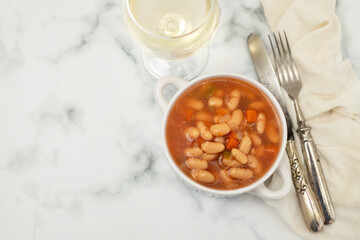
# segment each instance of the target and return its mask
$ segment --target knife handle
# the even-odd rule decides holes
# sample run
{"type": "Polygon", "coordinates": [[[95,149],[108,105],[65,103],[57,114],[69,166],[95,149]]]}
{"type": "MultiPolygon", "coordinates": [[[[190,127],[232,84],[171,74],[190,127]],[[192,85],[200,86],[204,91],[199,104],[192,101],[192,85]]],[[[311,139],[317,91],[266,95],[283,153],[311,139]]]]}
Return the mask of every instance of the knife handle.
{"type": "Polygon", "coordinates": [[[299,156],[294,144],[294,140],[287,140],[286,151],[288,156],[291,169],[293,183],[296,190],[297,197],[300,205],[305,223],[308,229],[312,232],[317,232],[322,230],[324,225],[324,218],[319,206],[316,198],[312,190],[309,186],[301,163],[299,160],[299,156]]]}
{"type": "Polygon", "coordinates": [[[308,171],[310,183],[316,195],[323,213],[324,217],[325,224],[331,224],[335,219],[335,214],[328,188],[326,182],[321,165],[315,144],[309,129],[312,129],[304,124],[299,126],[298,131],[300,138],[301,146],[304,158],[308,171]]]}

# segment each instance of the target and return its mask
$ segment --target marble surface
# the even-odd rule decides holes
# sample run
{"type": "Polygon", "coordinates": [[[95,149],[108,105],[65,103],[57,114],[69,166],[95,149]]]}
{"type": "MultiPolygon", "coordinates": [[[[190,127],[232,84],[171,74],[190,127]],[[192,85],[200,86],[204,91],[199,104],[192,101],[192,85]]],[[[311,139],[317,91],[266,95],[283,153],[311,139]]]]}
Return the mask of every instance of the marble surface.
{"type": "MultiPolygon", "coordinates": [[[[0,240],[95,239],[295,239],[299,239],[275,211],[258,198],[247,194],[231,199],[218,199],[205,197],[184,186],[176,177],[166,159],[161,146],[161,115],[153,97],[153,88],[156,80],[146,72],[139,57],[139,50],[131,41],[121,21],[121,1],[101,0],[51,1],[0,0],[0,229],[0,240]]],[[[267,35],[269,29],[265,21],[259,0],[223,0],[220,26],[210,45],[210,59],[203,74],[222,72],[234,72],[256,77],[246,46],[246,38],[253,30],[267,35]]],[[[356,73],[360,74],[360,51],[358,26],[360,2],[355,0],[338,1],[337,11],[343,27],[343,42],[344,58],[350,58],[356,73]]]]}

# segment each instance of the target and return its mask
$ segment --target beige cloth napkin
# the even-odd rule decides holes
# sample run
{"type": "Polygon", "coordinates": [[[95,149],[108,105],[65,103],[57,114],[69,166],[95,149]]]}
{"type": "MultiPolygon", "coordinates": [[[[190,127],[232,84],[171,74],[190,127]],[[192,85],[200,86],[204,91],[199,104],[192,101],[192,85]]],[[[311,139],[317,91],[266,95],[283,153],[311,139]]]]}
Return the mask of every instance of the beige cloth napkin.
{"type": "MultiPolygon", "coordinates": [[[[360,83],[355,76],[349,61],[342,59],[341,50],[341,26],[338,18],[335,13],[335,0],[262,0],[266,18],[272,31],[286,30],[299,71],[302,78],[303,86],[299,97],[302,108],[308,125],[312,127],[312,134],[319,151],[324,172],[336,212],[336,219],[333,224],[325,226],[323,231],[318,233],[310,233],[304,224],[300,208],[294,190],[285,198],[279,201],[268,201],[286,221],[293,230],[306,239],[360,239],[360,118],[360,83]]],[[[286,95],[286,100],[293,122],[296,118],[293,109],[293,104],[286,95]]]]}

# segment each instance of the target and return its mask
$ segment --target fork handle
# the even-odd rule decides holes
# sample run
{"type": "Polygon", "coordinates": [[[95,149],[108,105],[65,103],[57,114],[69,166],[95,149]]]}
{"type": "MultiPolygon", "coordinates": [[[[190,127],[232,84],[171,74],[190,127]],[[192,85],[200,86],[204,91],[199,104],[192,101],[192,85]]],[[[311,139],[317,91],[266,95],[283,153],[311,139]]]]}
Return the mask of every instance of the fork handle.
{"type": "Polygon", "coordinates": [[[317,149],[314,143],[312,136],[310,132],[311,128],[305,125],[305,121],[298,121],[298,127],[297,132],[299,133],[302,151],[309,175],[309,180],[312,187],[316,195],[324,216],[325,224],[331,224],[335,219],[335,213],[334,209],[324,175],[318,154],[317,149]]]}
{"type": "Polygon", "coordinates": [[[298,153],[295,147],[293,140],[287,140],[286,150],[289,160],[291,171],[293,183],[296,190],[297,197],[300,204],[301,209],[304,220],[307,227],[311,232],[317,232],[322,230],[324,225],[324,218],[320,208],[317,200],[311,188],[308,184],[304,171],[303,167],[299,159],[298,153]]]}

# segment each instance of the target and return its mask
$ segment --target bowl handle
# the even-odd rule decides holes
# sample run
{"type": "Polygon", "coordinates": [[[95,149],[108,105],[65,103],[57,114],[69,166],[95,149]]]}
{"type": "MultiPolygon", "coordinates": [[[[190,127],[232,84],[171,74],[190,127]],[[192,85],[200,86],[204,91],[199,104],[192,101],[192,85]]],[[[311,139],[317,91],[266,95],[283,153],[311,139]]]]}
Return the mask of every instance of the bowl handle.
{"type": "Polygon", "coordinates": [[[169,85],[173,85],[179,89],[183,89],[189,82],[188,81],[178,77],[171,76],[167,76],[160,79],[156,82],[154,95],[155,97],[156,102],[160,109],[163,114],[167,109],[169,103],[166,99],[163,93],[164,88],[169,85]]]}
{"type": "Polygon", "coordinates": [[[292,184],[288,164],[284,163],[284,161],[281,161],[278,167],[275,172],[281,177],[282,181],[282,185],[280,189],[276,190],[271,190],[263,183],[253,190],[252,189],[251,193],[264,199],[267,199],[274,200],[283,198],[290,192],[292,184]]]}

